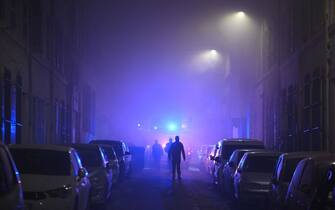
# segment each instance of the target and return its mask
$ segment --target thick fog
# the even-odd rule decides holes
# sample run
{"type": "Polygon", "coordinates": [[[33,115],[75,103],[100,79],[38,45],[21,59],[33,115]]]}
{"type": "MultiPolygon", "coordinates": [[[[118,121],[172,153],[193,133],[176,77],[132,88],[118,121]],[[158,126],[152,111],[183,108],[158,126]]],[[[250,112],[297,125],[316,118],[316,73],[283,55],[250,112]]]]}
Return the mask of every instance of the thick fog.
{"type": "Polygon", "coordinates": [[[182,3],[150,3],[119,1],[105,1],[98,4],[86,14],[87,24],[91,32],[85,35],[88,39],[89,51],[86,56],[85,76],[89,79],[96,92],[96,138],[115,139],[121,139],[139,145],[146,145],[157,139],[163,144],[169,136],[180,135],[183,142],[202,144],[215,142],[221,138],[233,136],[232,118],[237,117],[242,113],[247,115],[250,94],[247,89],[256,81],[252,81],[257,64],[256,56],[257,50],[255,41],[253,37],[256,30],[249,30],[252,22],[238,29],[238,24],[231,20],[235,7],[222,1],[217,1],[206,7],[200,2],[196,3],[191,1],[182,3]],[[234,35],[234,30],[246,30],[243,38],[234,35]]]}

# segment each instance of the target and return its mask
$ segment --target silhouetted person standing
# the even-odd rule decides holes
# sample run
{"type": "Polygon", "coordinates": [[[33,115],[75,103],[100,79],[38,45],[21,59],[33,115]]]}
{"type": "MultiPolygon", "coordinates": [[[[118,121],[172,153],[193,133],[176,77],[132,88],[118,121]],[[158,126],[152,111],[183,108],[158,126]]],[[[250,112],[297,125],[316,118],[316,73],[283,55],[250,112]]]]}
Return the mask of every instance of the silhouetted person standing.
{"type": "Polygon", "coordinates": [[[160,164],[161,158],[163,154],[163,150],[161,145],[159,144],[157,140],[155,140],[155,142],[152,147],[152,155],[154,163],[154,167],[158,169],[160,169],[160,164]]]}
{"type": "MultiPolygon", "coordinates": [[[[170,136],[169,141],[170,142],[166,143],[164,150],[167,154],[169,157],[169,151],[170,153],[171,145],[174,143],[172,142],[173,140],[170,136]]],[[[170,160],[169,159],[168,157],[168,167],[169,171],[172,171],[172,165],[170,160]]]]}
{"type": "Polygon", "coordinates": [[[180,181],[181,177],[181,171],[180,167],[181,161],[181,157],[182,155],[185,162],[185,153],[183,144],[180,142],[179,137],[180,136],[176,136],[175,139],[175,141],[171,146],[169,153],[169,160],[171,160],[172,164],[172,177],[173,181],[175,179],[176,169],[177,169],[178,178],[180,181]]]}

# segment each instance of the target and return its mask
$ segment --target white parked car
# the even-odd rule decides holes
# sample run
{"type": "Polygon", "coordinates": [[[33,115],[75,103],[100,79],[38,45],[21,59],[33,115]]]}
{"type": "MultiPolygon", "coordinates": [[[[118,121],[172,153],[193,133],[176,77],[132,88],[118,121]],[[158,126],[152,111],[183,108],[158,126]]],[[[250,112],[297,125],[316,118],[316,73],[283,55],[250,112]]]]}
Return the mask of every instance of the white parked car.
{"type": "Polygon", "coordinates": [[[83,168],[80,160],[75,150],[71,147],[55,145],[10,145],[10,150],[15,161],[22,180],[24,198],[27,210],[85,210],[89,208],[89,197],[91,185],[87,176],[87,170],[83,168]]]}
{"type": "Polygon", "coordinates": [[[241,206],[244,206],[244,204],[256,203],[260,203],[267,204],[269,194],[271,190],[271,180],[272,176],[277,160],[281,153],[275,152],[263,152],[249,152],[245,153],[240,161],[235,173],[234,178],[234,195],[236,203],[241,206]]]}
{"type": "Polygon", "coordinates": [[[99,145],[89,144],[72,144],[71,146],[76,150],[81,160],[83,165],[88,171],[88,177],[92,186],[91,192],[90,197],[91,195],[91,204],[105,205],[108,201],[111,196],[112,190],[113,178],[112,165],[106,160],[102,150],[99,145]]]}
{"type": "Polygon", "coordinates": [[[0,209],[9,210],[19,210],[24,209],[23,194],[22,187],[19,175],[14,162],[6,146],[0,143],[0,209]]]}

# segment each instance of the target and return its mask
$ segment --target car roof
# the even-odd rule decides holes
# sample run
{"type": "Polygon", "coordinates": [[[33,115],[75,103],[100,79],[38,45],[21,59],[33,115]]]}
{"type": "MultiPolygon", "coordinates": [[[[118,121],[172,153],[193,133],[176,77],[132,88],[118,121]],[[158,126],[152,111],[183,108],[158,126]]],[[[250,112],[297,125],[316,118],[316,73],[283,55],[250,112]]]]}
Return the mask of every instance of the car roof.
{"type": "Polygon", "coordinates": [[[318,165],[323,164],[335,165],[335,155],[333,154],[330,154],[326,155],[321,155],[313,157],[306,158],[313,161],[318,165]]]}
{"type": "Polygon", "coordinates": [[[266,152],[269,150],[261,149],[237,149],[233,151],[236,152],[251,152],[256,151],[254,152],[261,151],[259,152],[265,151],[266,152]]]}
{"type": "Polygon", "coordinates": [[[263,145],[265,144],[261,141],[257,140],[253,140],[249,139],[251,140],[241,139],[225,139],[218,142],[219,146],[220,144],[229,145],[238,145],[242,144],[253,145],[263,145]]]}
{"type": "Polygon", "coordinates": [[[245,153],[246,154],[249,156],[278,156],[282,154],[280,152],[266,151],[253,151],[245,153]]]}
{"type": "Polygon", "coordinates": [[[100,145],[96,144],[71,144],[68,146],[75,148],[84,148],[99,149],[100,147],[100,145]]]}
{"type": "Polygon", "coordinates": [[[10,148],[15,149],[33,149],[44,150],[48,150],[61,151],[68,152],[72,150],[74,150],[69,146],[61,145],[43,144],[12,144],[14,145],[9,145],[10,148]]]}
{"type": "Polygon", "coordinates": [[[285,159],[304,158],[313,157],[319,156],[328,155],[330,154],[330,153],[314,151],[302,151],[304,152],[299,152],[285,153],[280,156],[285,159]]]}

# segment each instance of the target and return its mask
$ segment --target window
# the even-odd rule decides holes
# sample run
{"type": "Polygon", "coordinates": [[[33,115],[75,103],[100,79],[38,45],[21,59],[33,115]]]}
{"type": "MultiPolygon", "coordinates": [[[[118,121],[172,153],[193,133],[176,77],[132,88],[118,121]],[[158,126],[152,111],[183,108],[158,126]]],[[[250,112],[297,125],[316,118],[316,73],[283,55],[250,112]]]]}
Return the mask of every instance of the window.
{"type": "Polygon", "coordinates": [[[6,8],[5,10],[6,3],[5,5],[5,0],[0,0],[0,20],[5,19],[6,13],[5,14],[6,8]]]}
{"type": "Polygon", "coordinates": [[[15,105],[16,113],[16,143],[21,143],[22,137],[22,125],[23,127],[22,120],[22,93],[23,95],[22,86],[22,77],[19,75],[17,75],[16,82],[16,107],[15,105]]]}
{"type": "Polygon", "coordinates": [[[4,128],[5,134],[4,132],[5,142],[6,144],[10,144],[11,142],[11,100],[11,73],[9,70],[5,69],[4,76],[4,119],[4,128]]]}
{"type": "Polygon", "coordinates": [[[247,159],[245,164],[243,164],[243,171],[247,172],[260,173],[270,173],[272,174],[277,161],[278,157],[266,156],[249,156],[247,159]]]}
{"type": "Polygon", "coordinates": [[[102,156],[101,155],[100,151],[95,148],[93,149],[89,148],[85,148],[75,147],[76,150],[84,166],[88,171],[89,172],[91,172],[97,168],[103,166],[102,156]]]}
{"type": "Polygon", "coordinates": [[[46,120],[46,113],[45,102],[41,99],[37,97],[34,97],[33,100],[33,126],[34,138],[36,142],[36,143],[41,144],[46,143],[46,124],[45,126],[46,120]]]}
{"type": "Polygon", "coordinates": [[[71,167],[69,153],[64,151],[43,150],[37,149],[10,149],[18,169],[20,173],[25,174],[51,175],[54,176],[66,176],[70,175],[71,167]]]}
{"type": "Polygon", "coordinates": [[[17,0],[11,0],[10,3],[10,25],[11,29],[15,29],[17,26],[17,0]]]}
{"type": "Polygon", "coordinates": [[[42,15],[41,0],[32,0],[31,3],[31,31],[30,29],[31,34],[30,36],[31,40],[30,40],[33,52],[37,53],[41,53],[42,51],[42,42],[43,44],[42,37],[42,15]]]}

